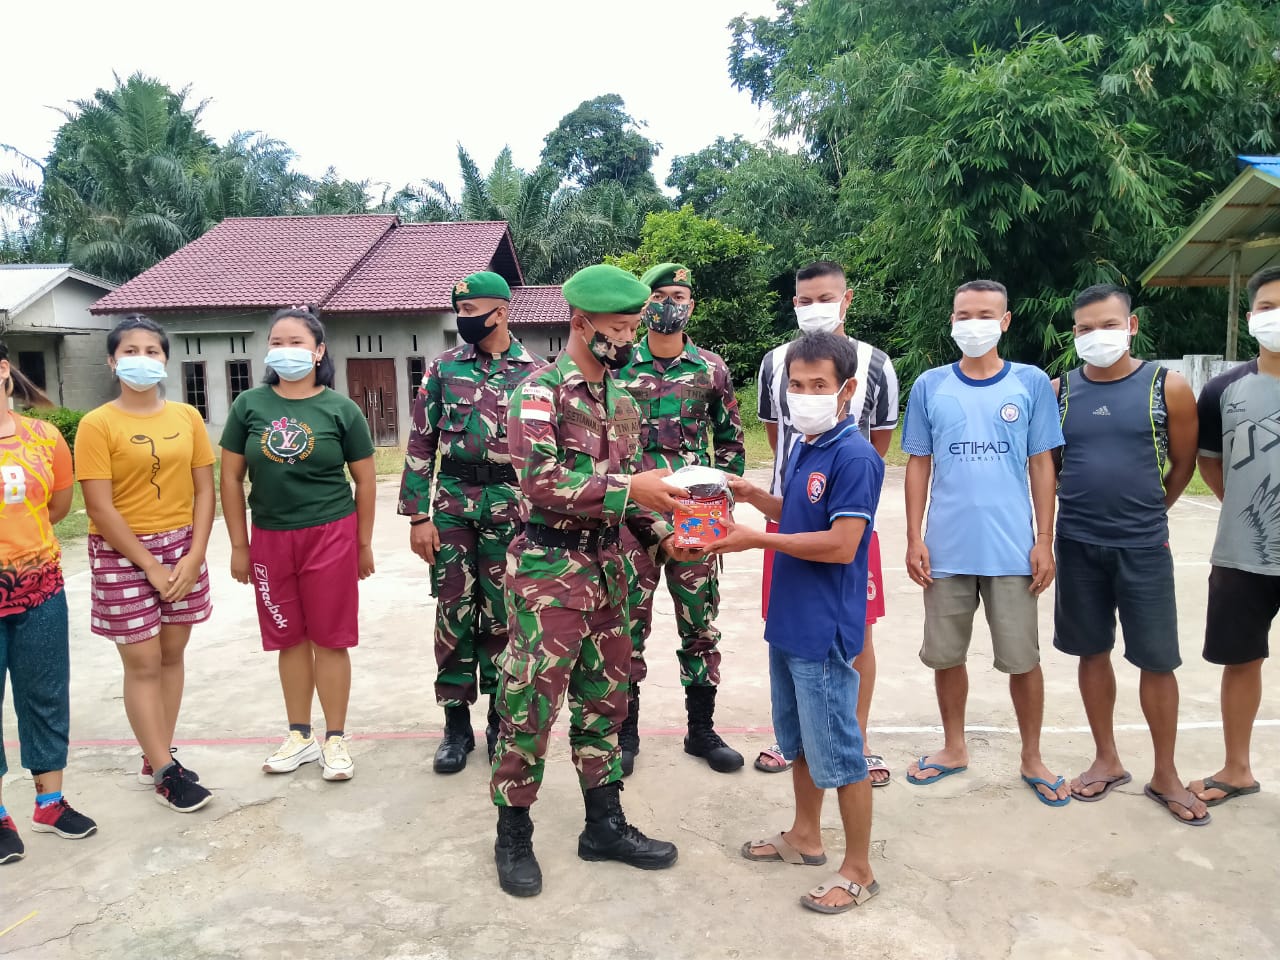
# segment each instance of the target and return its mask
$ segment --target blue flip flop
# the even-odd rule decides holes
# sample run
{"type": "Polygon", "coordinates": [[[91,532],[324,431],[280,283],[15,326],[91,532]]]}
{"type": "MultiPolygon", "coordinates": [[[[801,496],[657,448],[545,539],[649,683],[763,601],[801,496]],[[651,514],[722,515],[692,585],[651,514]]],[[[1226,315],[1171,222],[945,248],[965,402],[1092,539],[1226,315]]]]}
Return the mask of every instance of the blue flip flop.
{"type": "Polygon", "coordinates": [[[967,765],[952,767],[947,767],[941,764],[927,763],[927,756],[921,756],[917,763],[919,771],[930,770],[936,770],[940,772],[937,776],[929,778],[917,778],[908,773],[906,777],[907,782],[913,785],[926,785],[934,783],[954,774],[960,773],[967,770],[967,765]]]}
{"type": "Polygon", "coordinates": [[[1067,805],[1070,801],[1071,797],[1050,799],[1040,792],[1036,787],[1043,786],[1055,792],[1065,784],[1065,778],[1060,776],[1056,783],[1051,783],[1041,778],[1022,775],[1022,779],[1043,804],[1054,807],[1061,807],[1067,805]]]}

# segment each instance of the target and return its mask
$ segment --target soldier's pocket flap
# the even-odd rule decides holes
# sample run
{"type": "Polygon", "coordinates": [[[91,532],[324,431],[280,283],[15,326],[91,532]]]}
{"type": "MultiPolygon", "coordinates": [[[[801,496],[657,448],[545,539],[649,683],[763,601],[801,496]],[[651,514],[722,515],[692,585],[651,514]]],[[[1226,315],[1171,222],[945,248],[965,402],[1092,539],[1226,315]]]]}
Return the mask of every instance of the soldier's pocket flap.
{"type": "Polygon", "coordinates": [[[517,651],[507,647],[499,657],[496,664],[508,678],[506,684],[508,689],[520,689],[532,683],[541,659],[539,655],[527,652],[517,651]]]}

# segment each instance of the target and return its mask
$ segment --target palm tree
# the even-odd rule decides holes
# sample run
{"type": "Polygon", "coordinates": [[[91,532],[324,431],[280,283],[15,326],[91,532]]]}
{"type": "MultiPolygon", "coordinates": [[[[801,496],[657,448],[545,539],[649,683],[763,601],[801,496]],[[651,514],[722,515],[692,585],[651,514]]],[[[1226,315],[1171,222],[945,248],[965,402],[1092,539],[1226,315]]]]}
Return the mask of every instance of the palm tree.
{"type": "Polygon", "coordinates": [[[605,255],[622,253],[637,246],[644,216],[653,209],[665,209],[665,201],[657,194],[632,195],[620,181],[604,181],[585,188],[561,187],[561,173],[545,163],[528,173],[514,165],[509,147],[502,149],[486,177],[472,158],[460,144],[458,150],[463,185],[460,206],[463,219],[504,220],[508,222],[526,281],[531,284],[561,282],[582,266],[602,260],[605,255]]]}

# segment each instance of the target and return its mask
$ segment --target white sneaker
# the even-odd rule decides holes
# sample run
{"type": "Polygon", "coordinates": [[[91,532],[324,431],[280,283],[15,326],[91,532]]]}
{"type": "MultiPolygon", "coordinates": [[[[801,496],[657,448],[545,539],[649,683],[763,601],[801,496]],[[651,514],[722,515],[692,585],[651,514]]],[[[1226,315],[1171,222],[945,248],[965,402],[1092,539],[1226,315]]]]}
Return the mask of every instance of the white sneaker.
{"type": "Polygon", "coordinates": [[[277,750],[264,761],[263,770],[269,773],[287,773],[292,772],[305,763],[317,761],[321,756],[321,749],[314,737],[304,737],[297,730],[290,730],[287,736],[277,750]]]}
{"type": "Polygon", "coordinates": [[[338,736],[332,736],[325,741],[322,751],[322,775],[325,780],[331,781],[348,780],[352,778],[354,771],[354,766],[343,738],[338,736]]]}

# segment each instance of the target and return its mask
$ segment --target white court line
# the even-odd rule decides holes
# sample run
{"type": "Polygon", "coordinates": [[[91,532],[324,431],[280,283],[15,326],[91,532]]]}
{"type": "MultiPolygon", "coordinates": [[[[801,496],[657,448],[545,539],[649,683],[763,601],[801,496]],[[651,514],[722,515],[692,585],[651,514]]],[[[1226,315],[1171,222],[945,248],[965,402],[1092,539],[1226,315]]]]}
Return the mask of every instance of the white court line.
{"type": "Polygon", "coordinates": [[[1214,512],[1220,512],[1221,506],[1215,501],[1211,503],[1202,501],[1197,499],[1179,499],[1174,505],[1187,505],[1194,506],[1214,512]]]}
{"type": "MultiPolygon", "coordinates": [[[[917,734],[942,733],[942,726],[887,726],[871,725],[870,732],[878,734],[917,734]]],[[[975,725],[966,725],[965,733],[989,733],[1007,735],[1019,735],[1018,728],[975,725]]],[[[1222,726],[1221,721],[1192,721],[1178,724],[1178,731],[1220,730],[1222,726]]],[[[1078,734],[1091,732],[1089,726],[1078,726],[1064,727],[1046,726],[1040,731],[1044,734],[1078,734]]],[[[1124,732],[1145,732],[1149,728],[1144,724],[1115,724],[1114,730],[1124,732]]],[[[1280,719],[1255,721],[1254,727],[1280,727],[1280,719]]]]}

